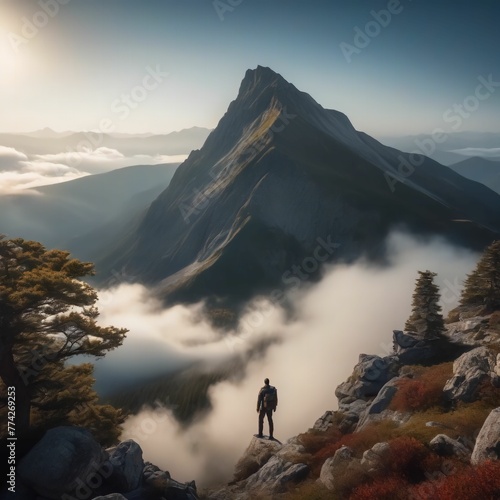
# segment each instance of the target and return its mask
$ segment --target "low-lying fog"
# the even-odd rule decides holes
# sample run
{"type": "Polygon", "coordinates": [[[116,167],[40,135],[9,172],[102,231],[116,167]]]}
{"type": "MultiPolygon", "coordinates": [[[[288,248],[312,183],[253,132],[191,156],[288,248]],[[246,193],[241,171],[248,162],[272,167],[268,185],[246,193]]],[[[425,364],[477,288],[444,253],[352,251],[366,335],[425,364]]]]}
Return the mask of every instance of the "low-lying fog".
{"type": "Polygon", "coordinates": [[[225,336],[198,317],[201,306],[191,307],[177,306],[166,310],[140,285],[123,284],[100,294],[101,324],[127,327],[130,331],[123,345],[96,363],[97,386],[101,393],[125,387],[135,380],[177,370],[201,361],[207,370],[237,356],[246,367],[245,377],[219,383],[211,388],[210,395],[213,408],[185,430],[173,417],[169,409],[147,408],[127,420],[122,438],[134,438],[143,448],[144,458],[167,470],[179,481],[195,479],[202,487],[231,479],[234,465],[257,430],[256,398],[266,376],[278,388],[279,404],[275,417],[275,436],[282,441],[307,430],[327,410],[336,409],[335,387],[350,375],[360,353],[388,354],[392,347],[392,329],[402,329],[410,311],[417,270],[432,270],[438,273],[437,281],[441,288],[443,308],[446,312],[456,305],[464,277],[475,266],[477,254],[454,248],[441,241],[421,242],[399,234],[390,238],[391,265],[384,268],[374,267],[364,262],[349,266],[340,265],[329,268],[322,282],[299,290],[282,287],[292,297],[296,313],[293,320],[288,319],[277,304],[262,301],[254,303],[241,320],[239,329],[225,336]],[[250,359],[249,354],[262,340],[275,339],[263,354],[250,359]]]}

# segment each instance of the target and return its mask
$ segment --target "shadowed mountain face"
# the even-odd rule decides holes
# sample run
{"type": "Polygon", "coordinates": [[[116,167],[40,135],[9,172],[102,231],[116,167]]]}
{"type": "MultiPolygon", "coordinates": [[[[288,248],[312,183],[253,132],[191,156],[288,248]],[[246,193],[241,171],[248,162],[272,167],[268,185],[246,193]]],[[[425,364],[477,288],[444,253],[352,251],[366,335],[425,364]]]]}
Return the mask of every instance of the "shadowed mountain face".
{"type": "Polygon", "coordinates": [[[259,67],[246,73],[237,97],[201,149],[193,152],[177,171],[169,186],[152,204],[136,231],[130,234],[126,244],[101,263],[102,271],[116,265],[143,281],[158,285],[164,294],[174,300],[197,300],[203,297],[230,297],[237,300],[274,287],[283,288],[306,279],[317,270],[320,260],[352,260],[363,256],[383,258],[385,237],[393,228],[402,228],[423,235],[440,235],[465,246],[480,248],[497,236],[500,229],[500,197],[482,185],[468,180],[426,157],[407,154],[384,146],[372,138],[355,130],[345,115],[336,111],[327,110],[268,68],[259,67]]]}

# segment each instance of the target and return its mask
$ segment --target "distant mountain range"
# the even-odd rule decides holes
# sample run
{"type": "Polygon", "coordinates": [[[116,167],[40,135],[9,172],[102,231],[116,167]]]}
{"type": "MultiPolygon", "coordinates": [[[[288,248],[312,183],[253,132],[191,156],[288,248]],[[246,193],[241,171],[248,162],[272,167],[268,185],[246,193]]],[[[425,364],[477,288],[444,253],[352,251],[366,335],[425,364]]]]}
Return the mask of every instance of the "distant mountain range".
{"type": "Polygon", "coordinates": [[[480,157],[472,157],[451,165],[450,168],[461,175],[467,178],[481,183],[500,194],[500,161],[496,161],[480,157]]]}
{"type": "Polygon", "coordinates": [[[463,132],[453,132],[436,135],[435,138],[430,134],[422,134],[410,136],[394,137],[381,137],[380,140],[383,144],[409,153],[416,152],[423,154],[443,164],[448,166],[461,161],[469,157],[467,150],[474,149],[479,156],[481,151],[485,157],[490,157],[490,159],[500,161],[500,133],[485,132],[485,133],[465,131],[463,132]]]}
{"type": "Polygon", "coordinates": [[[104,147],[118,150],[124,155],[174,155],[187,154],[191,151],[200,147],[210,133],[210,129],[196,127],[162,135],[142,134],[138,135],[120,134],[105,134],[93,132],[64,132],[58,133],[48,129],[26,134],[0,134],[0,145],[13,148],[26,154],[54,154],[80,151],[84,148],[93,149],[104,147]]]}
{"type": "Polygon", "coordinates": [[[374,259],[384,259],[386,237],[393,229],[403,229],[423,236],[440,235],[460,245],[479,249],[500,235],[500,196],[484,186],[465,178],[446,167],[422,155],[410,155],[384,145],[365,134],[356,131],[346,116],[339,112],[325,109],[269,68],[260,67],[245,74],[237,97],[199,151],[193,151],[176,172],[170,184],[153,202],[138,225],[128,230],[107,257],[99,260],[101,279],[106,279],[112,267],[125,269],[141,281],[157,286],[159,291],[172,300],[193,301],[208,297],[242,301],[256,293],[286,288],[315,276],[322,260],[352,260],[364,256],[374,259]]]}
{"type": "Polygon", "coordinates": [[[69,250],[76,256],[83,259],[92,259],[104,248],[111,246],[115,238],[132,225],[134,220],[149,207],[150,203],[167,187],[179,164],[153,165],[128,167],[101,174],[83,177],[72,181],[40,187],[36,189],[37,194],[23,194],[1,195],[0,200],[0,232],[10,237],[21,237],[40,241],[50,248],[55,247],[69,250]]]}

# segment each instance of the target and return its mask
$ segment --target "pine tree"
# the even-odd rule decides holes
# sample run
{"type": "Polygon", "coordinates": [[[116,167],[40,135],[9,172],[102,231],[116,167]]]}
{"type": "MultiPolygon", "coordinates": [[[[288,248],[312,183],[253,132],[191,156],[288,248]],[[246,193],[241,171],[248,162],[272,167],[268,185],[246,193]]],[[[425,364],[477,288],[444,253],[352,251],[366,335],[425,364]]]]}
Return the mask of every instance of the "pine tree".
{"type": "MultiPolygon", "coordinates": [[[[97,395],[93,389],[92,364],[70,365],[66,362],[76,355],[104,356],[108,351],[120,346],[126,333],[125,329],[97,326],[98,311],[94,306],[98,294],[80,278],[93,274],[93,265],[70,258],[68,252],[57,250],[46,250],[41,243],[19,239],[9,240],[0,235],[0,376],[3,394],[8,387],[15,387],[16,407],[16,433],[21,434],[28,429],[32,418],[38,422],[52,422],[81,423],[85,416],[83,411],[75,413],[75,406],[84,404],[96,414],[104,412],[112,422],[110,428],[124,421],[120,411],[97,405],[97,395]]],[[[87,418],[87,423],[91,424],[92,418],[87,418]]]]}
{"type": "Polygon", "coordinates": [[[412,312],[405,325],[405,330],[409,332],[415,333],[427,339],[441,337],[444,331],[444,321],[441,312],[439,288],[434,282],[435,273],[427,270],[426,272],[419,271],[419,276],[416,281],[415,290],[413,294],[412,312]]]}
{"type": "Polygon", "coordinates": [[[487,247],[475,268],[471,274],[469,274],[465,282],[460,303],[463,306],[484,306],[489,310],[495,310],[500,309],[500,241],[496,241],[487,247]]]}

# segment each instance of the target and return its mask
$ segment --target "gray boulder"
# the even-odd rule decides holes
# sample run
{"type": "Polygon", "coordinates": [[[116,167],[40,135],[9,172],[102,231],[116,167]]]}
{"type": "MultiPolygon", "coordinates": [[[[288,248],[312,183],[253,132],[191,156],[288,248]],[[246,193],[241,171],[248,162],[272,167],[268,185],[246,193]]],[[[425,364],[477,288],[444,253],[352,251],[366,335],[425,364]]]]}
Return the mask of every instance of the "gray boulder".
{"type": "Polygon", "coordinates": [[[393,342],[394,350],[401,364],[406,365],[423,363],[433,358],[437,353],[437,339],[426,339],[421,335],[413,333],[407,333],[397,330],[393,330],[393,342]]]}
{"type": "Polygon", "coordinates": [[[65,494],[79,497],[92,498],[97,493],[105,480],[111,475],[112,469],[111,465],[105,461],[106,455],[99,444],[86,429],[74,427],[59,427],[48,430],[42,438],[19,463],[17,471],[19,479],[27,486],[33,489],[42,496],[52,499],[58,499],[65,494]]]}
{"type": "Polygon", "coordinates": [[[302,481],[308,475],[309,467],[304,463],[295,464],[288,462],[277,456],[273,456],[260,470],[248,478],[245,482],[245,491],[253,490],[268,494],[276,493],[284,491],[286,485],[302,481]]]}
{"type": "Polygon", "coordinates": [[[429,444],[430,448],[438,454],[442,456],[455,456],[461,458],[466,458],[470,457],[470,452],[461,442],[450,437],[444,434],[438,434],[431,440],[429,444]]]}
{"type": "Polygon", "coordinates": [[[141,482],[144,466],[141,447],[134,440],[128,440],[121,443],[117,446],[109,451],[109,461],[113,467],[113,472],[110,481],[117,490],[125,493],[137,489],[141,482]]]}
{"type": "Polygon", "coordinates": [[[490,316],[480,316],[474,315],[468,318],[464,317],[462,313],[460,320],[447,325],[447,336],[452,342],[464,345],[476,346],[488,344],[495,340],[494,332],[489,330],[489,322],[490,316]]]}
{"type": "Polygon", "coordinates": [[[375,398],[368,406],[359,419],[358,428],[360,428],[364,426],[367,420],[371,420],[371,415],[380,414],[387,409],[398,389],[398,383],[403,377],[395,377],[384,385],[375,398]]]}
{"type": "Polygon", "coordinates": [[[339,400],[339,407],[343,404],[347,405],[357,400],[367,400],[377,395],[380,390],[386,383],[397,375],[399,365],[395,356],[379,357],[381,356],[361,354],[352,374],[347,381],[339,385],[336,389],[335,394],[339,400]]]}
{"type": "Polygon", "coordinates": [[[328,490],[333,490],[335,487],[335,480],[353,460],[354,453],[352,449],[346,446],[343,446],[335,452],[334,456],[325,460],[321,469],[319,480],[328,490]]]}
{"type": "Polygon", "coordinates": [[[372,448],[365,451],[361,460],[361,465],[366,468],[367,472],[377,472],[381,470],[384,466],[384,460],[387,456],[390,450],[389,443],[385,442],[376,443],[372,448]]]}
{"type": "Polygon", "coordinates": [[[237,463],[235,467],[234,478],[235,481],[240,481],[245,479],[256,472],[267,463],[267,461],[281,449],[282,445],[279,441],[263,439],[253,437],[248,447],[245,451],[243,455],[237,463]]]}
{"type": "Polygon", "coordinates": [[[297,462],[299,457],[306,454],[306,450],[299,440],[297,436],[296,436],[289,439],[275,455],[279,457],[286,461],[297,462]]]}
{"type": "Polygon", "coordinates": [[[484,423],[478,435],[471,457],[471,464],[476,465],[486,460],[496,460],[500,459],[500,407],[491,411],[484,423]]]}
{"type": "Polygon", "coordinates": [[[482,346],[474,349],[460,356],[453,364],[453,377],[447,381],[443,390],[446,398],[450,400],[459,400],[467,402],[473,401],[479,385],[484,379],[490,377],[496,365],[496,357],[494,353],[486,347],[482,346]]]}

